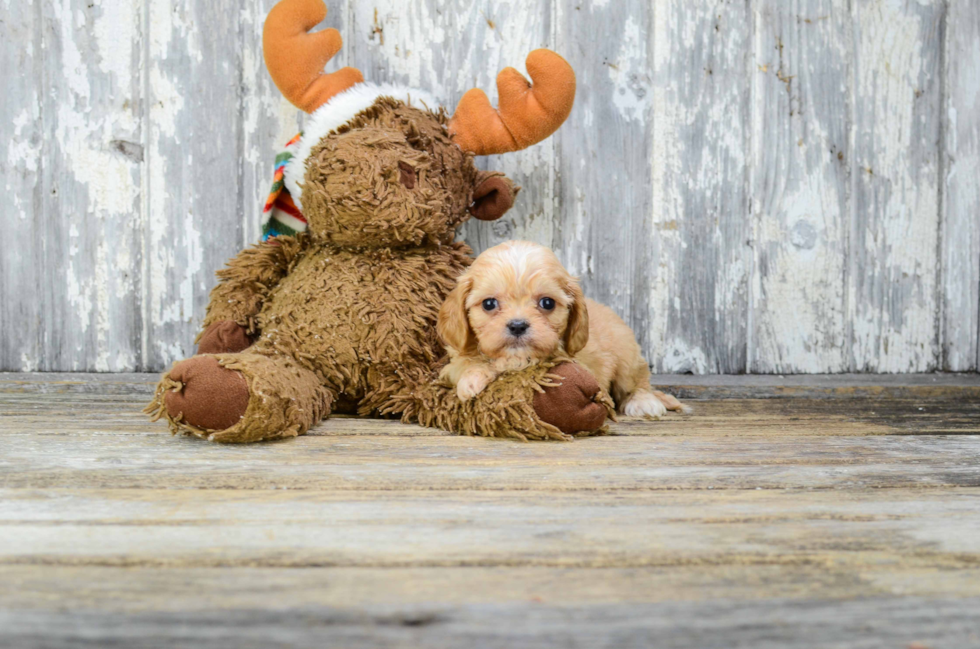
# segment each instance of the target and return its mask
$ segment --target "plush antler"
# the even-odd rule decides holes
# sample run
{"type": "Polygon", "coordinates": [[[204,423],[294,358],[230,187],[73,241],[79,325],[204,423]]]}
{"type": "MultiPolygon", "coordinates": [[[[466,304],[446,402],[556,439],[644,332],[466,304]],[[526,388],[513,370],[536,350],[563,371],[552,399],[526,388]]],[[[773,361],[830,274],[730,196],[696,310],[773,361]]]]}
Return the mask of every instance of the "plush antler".
{"type": "Polygon", "coordinates": [[[497,79],[499,110],[494,110],[482,89],[472,89],[464,94],[449,124],[449,130],[454,142],[463,150],[479,155],[496,154],[523,149],[543,140],[557,130],[569,115],[574,101],[576,82],[572,68],[562,57],[547,49],[539,49],[530,53],[526,60],[526,67],[533,82],[533,86],[515,69],[508,67],[499,73],[497,79]]]}
{"type": "Polygon", "coordinates": [[[360,70],[347,66],[329,75],[323,72],[324,65],[341,49],[342,39],[337,29],[327,29],[313,34],[307,33],[327,16],[327,10],[322,0],[282,0],[269,13],[264,27],[263,46],[266,64],[272,78],[285,97],[303,111],[311,113],[328,101],[331,97],[364,80],[360,70]]]}

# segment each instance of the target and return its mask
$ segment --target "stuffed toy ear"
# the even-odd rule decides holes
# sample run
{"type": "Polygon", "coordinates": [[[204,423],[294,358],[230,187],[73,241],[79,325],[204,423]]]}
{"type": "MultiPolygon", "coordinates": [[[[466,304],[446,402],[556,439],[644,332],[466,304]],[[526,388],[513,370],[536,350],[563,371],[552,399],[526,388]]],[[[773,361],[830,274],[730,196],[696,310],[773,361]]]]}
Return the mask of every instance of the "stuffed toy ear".
{"type": "Polygon", "coordinates": [[[477,342],[475,335],[470,326],[466,308],[466,300],[472,287],[472,280],[467,277],[462,277],[457,285],[449,294],[440,309],[437,321],[437,333],[444,344],[460,353],[471,353],[476,350],[477,342]]]}
{"type": "Polygon", "coordinates": [[[489,221],[495,220],[503,216],[512,206],[520,188],[514,186],[512,181],[498,173],[480,172],[473,195],[473,201],[468,209],[472,216],[480,220],[489,221]]]}
{"type": "Polygon", "coordinates": [[[589,320],[584,295],[577,281],[572,279],[566,287],[573,300],[570,309],[568,321],[563,337],[563,341],[566,353],[570,356],[574,356],[585,347],[589,339],[589,320]]]}

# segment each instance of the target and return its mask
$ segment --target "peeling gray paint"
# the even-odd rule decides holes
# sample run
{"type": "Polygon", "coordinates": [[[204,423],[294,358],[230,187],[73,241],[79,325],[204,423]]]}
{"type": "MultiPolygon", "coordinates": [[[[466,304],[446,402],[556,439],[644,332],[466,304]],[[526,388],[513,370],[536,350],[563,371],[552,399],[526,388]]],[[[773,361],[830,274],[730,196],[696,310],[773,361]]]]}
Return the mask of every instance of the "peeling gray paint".
{"type": "Polygon", "coordinates": [[[754,4],[755,33],[750,74],[752,81],[752,195],[755,263],[753,277],[750,369],[754,372],[847,372],[846,279],[851,165],[850,138],[853,110],[851,98],[852,24],[848,0],[765,0],[754,4]]]}
{"type": "Polygon", "coordinates": [[[945,93],[942,106],[943,132],[942,221],[941,276],[943,369],[950,371],[964,371],[978,368],[980,349],[977,337],[980,326],[980,244],[980,97],[980,4],[972,0],[950,0],[945,27],[945,93]]]}

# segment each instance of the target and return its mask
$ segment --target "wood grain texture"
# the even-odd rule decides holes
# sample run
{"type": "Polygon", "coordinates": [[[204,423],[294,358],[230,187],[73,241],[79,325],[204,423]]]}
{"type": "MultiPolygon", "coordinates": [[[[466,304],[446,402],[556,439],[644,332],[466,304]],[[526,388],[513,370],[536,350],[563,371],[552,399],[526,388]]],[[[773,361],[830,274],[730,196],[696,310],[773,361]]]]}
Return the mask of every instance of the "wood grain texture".
{"type": "Polygon", "coordinates": [[[140,303],[142,221],[140,217],[143,122],[140,115],[144,97],[140,65],[142,44],[141,3],[136,0],[97,4],[85,0],[61,1],[47,0],[40,2],[42,38],[42,134],[41,199],[36,221],[40,245],[34,261],[40,273],[40,284],[19,292],[20,299],[39,300],[42,313],[37,325],[42,340],[37,368],[79,371],[119,371],[140,366],[142,330],[140,303]]]}
{"type": "Polygon", "coordinates": [[[352,40],[347,44],[349,64],[361,70],[366,80],[379,83],[394,83],[427,89],[436,98],[444,102],[449,100],[450,71],[453,63],[453,52],[457,44],[455,6],[435,0],[422,0],[407,3],[394,0],[382,0],[378,2],[350,2],[352,40]]]}
{"type": "Polygon", "coordinates": [[[139,646],[594,647],[806,647],[844,647],[973,646],[980,638],[980,525],[975,514],[980,498],[980,401],[963,396],[977,388],[977,377],[796,377],[780,389],[773,377],[687,377],[692,389],[767,392],[772,398],[724,398],[695,401],[696,416],[616,423],[612,435],[562,444],[527,444],[452,436],[391,421],[334,418],[294,441],[226,447],[172,436],[137,412],[153,379],[146,375],[0,375],[0,646],[9,647],[139,646]],[[843,396],[841,382],[878,396],[843,396]]]}
{"type": "Polygon", "coordinates": [[[239,190],[242,120],[241,105],[241,55],[238,28],[239,11],[229,12],[219,4],[197,0],[181,0],[177,2],[149,2],[147,19],[148,41],[148,138],[145,205],[147,224],[144,294],[147,327],[144,340],[147,368],[160,368],[194,353],[193,340],[200,327],[215,271],[245,245],[241,210],[254,214],[255,206],[244,207],[239,190]]]}
{"type": "MultiPolygon", "coordinates": [[[[511,213],[497,223],[468,223],[463,234],[478,252],[505,239],[524,238],[551,245],[596,299],[608,303],[634,327],[651,367],[660,372],[976,371],[980,349],[980,229],[975,178],[980,167],[978,9],[968,0],[868,0],[718,1],[417,0],[413,2],[336,0],[323,26],[340,28],[346,45],[327,69],[356,64],[369,80],[411,84],[431,90],[451,111],[464,90],[479,86],[495,99],[494,77],[506,65],[522,71],[525,54],[538,47],[553,47],[571,62],[579,77],[579,96],[570,119],[554,137],[525,151],[478,160],[480,167],[502,170],[524,189],[511,213]]],[[[2,27],[5,94],[0,100],[0,164],[8,203],[0,222],[18,241],[0,252],[0,370],[159,370],[191,352],[215,269],[242,246],[256,240],[275,151],[301,127],[303,119],[275,89],[262,62],[261,28],[273,0],[72,2],[38,0],[6,6],[2,27]]]]}
{"type": "Polygon", "coordinates": [[[869,424],[833,437],[834,428],[817,429],[801,435],[771,419],[748,441],[737,434],[745,427],[712,425],[707,437],[676,435],[651,440],[641,435],[624,435],[562,446],[501,444],[455,437],[410,436],[410,431],[391,431],[384,437],[331,435],[311,436],[282,448],[229,450],[203,446],[186,439],[171,440],[159,428],[136,435],[119,435],[100,427],[90,433],[30,436],[22,433],[3,436],[0,488],[120,488],[360,490],[485,490],[500,492],[548,489],[552,491],[634,490],[807,489],[833,490],[866,486],[877,489],[979,487],[977,435],[913,438],[887,436],[888,428],[869,424]]]}
{"type": "Polygon", "coordinates": [[[649,185],[650,109],[652,98],[652,54],[649,43],[653,15],[651,4],[638,0],[614,3],[591,1],[559,4],[557,48],[565,54],[576,71],[578,85],[575,107],[564,127],[558,132],[560,187],[560,225],[555,234],[559,257],[571,273],[580,277],[585,294],[610,306],[632,326],[642,341],[650,325],[647,302],[652,257],[649,245],[651,193],[649,185]]]}
{"type": "Polygon", "coordinates": [[[859,0],[853,3],[854,39],[855,115],[852,170],[853,202],[849,250],[849,312],[851,368],[862,371],[900,372],[933,370],[939,366],[939,306],[937,302],[939,223],[939,155],[942,28],[945,3],[936,1],[902,3],[883,0],[859,0]]]}
{"type": "Polygon", "coordinates": [[[890,490],[873,498],[861,488],[830,498],[819,492],[731,490],[704,493],[687,491],[600,493],[426,491],[410,492],[257,490],[245,495],[237,490],[216,488],[207,490],[91,489],[0,490],[4,504],[0,514],[0,564],[135,566],[187,568],[194,567],[509,567],[602,568],[835,564],[836,570],[860,570],[876,564],[901,564],[906,568],[976,568],[980,555],[979,524],[972,515],[980,501],[980,489],[961,488],[954,499],[942,490],[890,490]]]}
{"type": "Polygon", "coordinates": [[[748,3],[716,2],[690,3],[683,0],[654,3],[652,117],[653,240],[646,244],[658,251],[645,273],[650,276],[649,333],[644,339],[656,372],[741,373],[747,371],[748,292],[752,261],[748,197],[749,123],[749,61],[751,57],[751,12],[748,3]]]}
{"type": "Polygon", "coordinates": [[[978,567],[949,570],[908,566],[896,572],[893,564],[867,565],[857,574],[852,565],[790,563],[667,566],[633,566],[626,568],[555,568],[548,566],[394,567],[341,567],[305,566],[301,569],[273,567],[184,567],[0,564],[0,610],[43,613],[56,601],[69,610],[97,610],[110,617],[131,614],[182,614],[204,610],[231,615],[237,610],[254,611],[269,610],[272,598],[277,612],[285,616],[291,610],[347,611],[386,610],[391,621],[412,619],[412,609],[436,609],[448,613],[470,606],[529,607],[546,610],[551,606],[575,606],[583,614],[594,608],[642,604],[676,604],[675,613],[684,613],[685,625],[694,626],[697,602],[747,602],[808,609],[807,600],[818,593],[828,599],[862,598],[841,602],[840,609],[860,608],[861,599],[915,597],[923,604],[941,598],[978,598],[978,567]]]}
{"type": "Polygon", "coordinates": [[[847,225],[849,221],[851,81],[849,66],[853,33],[848,2],[841,0],[773,0],[754,3],[755,29],[752,116],[752,196],[755,256],[751,308],[752,314],[750,371],[764,373],[845,371],[849,366],[846,320],[847,225]]]}
{"type": "MultiPolygon", "coordinates": [[[[910,388],[898,398],[889,396],[887,387],[875,386],[849,391],[789,387],[776,391],[745,386],[704,386],[678,385],[669,389],[697,406],[697,418],[669,418],[653,429],[645,428],[640,421],[624,419],[610,427],[613,435],[678,437],[706,434],[732,435],[737,430],[745,437],[764,437],[775,432],[809,436],[884,434],[980,434],[977,422],[980,406],[976,405],[980,389],[942,386],[910,388]],[[848,407],[845,415],[836,404],[836,399],[847,399],[848,407]]],[[[0,414],[7,431],[14,434],[40,430],[49,435],[101,434],[108,433],[158,434],[159,427],[145,420],[137,410],[150,399],[148,394],[110,395],[73,392],[63,393],[49,392],[40,397],[27,392],[6,395],[0,414]],[[75,417],[52,428],[46,419],[64,410],[71,410],[75,417]],[[114,406],[119,414],[105,414],[114,406]]],[[[310,434],[319,436],[356,435],[360,436],[397,435],[404,437],[444,437],[452,435],[437,429],[405,426],[394,420],[367,420],[335,417],[317,426],[310,434]]]]}
{"type": "Polygon", "coordinates": [[[0,83],[5,90],[0,95],[0,168],[6,207],[0,214],[0,223],[5,231],[15,232],[18,244],[0,246],[0,344],[0,369],[38,370],[41,360],[42,345],[41,304],[38,299],[25,299],[39,295],[43,269],[41,262],[41,211],[44,133],[41,121],[43,90],[41,24],[40,4],[16,3],[6,5],[4,18],[0,23],[0,83]]]}
{"type": "Polygon", "coordinates": [[[863,649],[880,646],[964,647],[974,645],[979,637],[975,614],[980,599],[931,599],[894,596],[844,602],[718,601],[690,605],[684,602],[649,605],[583,607],[523,600],[500,605],[453,606],[437,602],[423,605],[404,604],[394,607],[308,607],[297,610],[269,610],[268,602],[256,609],[230,610],[199,609],[168,613],[107,614],[83,610],[79,612],[15,610],[0,616],[11,649],[45,646],[85,646],[93,637],[124,646],[136,642],[153,647],[240,647],[244,648],[332,646],[407,649],[421,646],[451,649],[462,646],[478,649],[514,646],[533,648],[586,646],[604,649],[643,649],[654,645],[675,648],[724,649],[733,646],[776,649],[812,647],[814,638],[820,638],[821,646],[837,649],[863,649]]]}
{"type": "Polygon", "coordinates": [[[952,0],[949,4],[945,27],[945,94],[942,109],[944,122],[942,146],[944,168],[942,206],[942,301],[943,369],[957,371],[977,370],[980,365],[980,348],[976,334],[980,328],[980,205],[980,107],[980,4],[966,0],[952,0]]]}

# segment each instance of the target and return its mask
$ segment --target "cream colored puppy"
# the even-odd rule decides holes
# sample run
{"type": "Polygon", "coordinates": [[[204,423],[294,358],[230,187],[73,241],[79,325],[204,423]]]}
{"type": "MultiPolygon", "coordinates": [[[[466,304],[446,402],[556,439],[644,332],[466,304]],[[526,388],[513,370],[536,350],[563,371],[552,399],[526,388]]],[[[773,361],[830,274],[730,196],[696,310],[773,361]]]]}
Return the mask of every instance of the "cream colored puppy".
{"type": "Polygon", "coordinates": [[[450,363],[442,370],[441,378],[455,386],[459,398],[466,401],[478,394],[503,371],[521,369],[563,351],[592,372],[599,384],[615,401],[618,411],[628,416],[660,418],[669,409],[680,410],[684,408],[675,398],[652,390],[649,381],[649,371],[633,332],[610,308],[584,297],[577,279],[568,273],[551,250],[534,243],[517,241],[500,244],[482,253],[462,276],[440,310],[437,330],[450,355],[450,363]]]}

